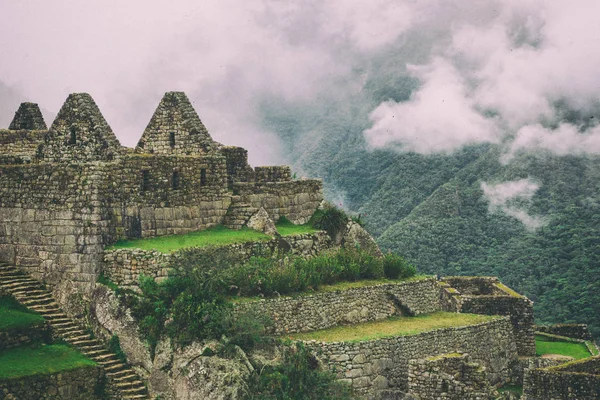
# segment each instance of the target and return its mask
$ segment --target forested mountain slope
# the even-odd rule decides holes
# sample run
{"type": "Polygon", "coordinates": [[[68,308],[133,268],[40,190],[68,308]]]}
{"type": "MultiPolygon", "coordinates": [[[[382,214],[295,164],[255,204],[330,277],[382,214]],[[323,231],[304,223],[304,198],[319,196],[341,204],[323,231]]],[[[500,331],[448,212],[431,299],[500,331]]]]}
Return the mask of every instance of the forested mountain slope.
{"type": "Polygon", "coordinates": [[[355,100],[351,97],[345,99],[348,107],[336,107],[326,103],[302,107],[282,108],[270,106],[264,123],[284,139],[297,171],[324,178],[327,196],[351,211],[359,213],[383,249],[402,254],[423,272],[444,275],[496,275],[509,285],[534,300],[538,322],[573,322],[590,323],[595,335],[600,334],[600,198],[600,158],[529,153],[517,157],[505,166],[500,163],[501,147],[488,145],[465,148],[452,154],[428,155],[368,149],[361,132],[367,127],[369,102],[355,100]],[[540,217],[544,224],[535,230],[529,229],[520,221],[499,209],[493,210],[482,189],[482,182],[494,184],[528,178],[539,186],[532,198],[519,205],[526,213],[540,217]]]}

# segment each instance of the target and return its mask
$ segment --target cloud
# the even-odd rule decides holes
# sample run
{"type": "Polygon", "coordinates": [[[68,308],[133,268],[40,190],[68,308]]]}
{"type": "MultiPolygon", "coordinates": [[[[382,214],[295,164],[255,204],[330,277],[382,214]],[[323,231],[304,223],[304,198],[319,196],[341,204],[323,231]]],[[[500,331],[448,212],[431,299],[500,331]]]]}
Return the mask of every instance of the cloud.
{"type": "Polygon", "coordinates": [[[374,125],[363,133],[372,147],[392,146],[404,151],[412,151],[425,154],[437,152],[452,152],[468,144],[485,142],[498,143],[500,139],[492,120],[484,117],[474,109],[474,101],[468,97],[464,81],[455,67],[444,59],[438,58],[426,67],[410,67],[410,72],[424,82],[422,87],[412,95],[409,101],[397,103],[392,101],[384,102],[369,115],[374,125]]]}
{"type": "Polygon", "coordinates": [[[539,124],[525,126],[519,130],[507,151],[502,157],[502,161],[506,163],[510,162],[516,154],[526,151],[541,150],[549,152],[560,156],[569,155],[581,155],[600,154],[600,126],[596,126],[586,129],[581,133],[581,129],[574,125],[566,123],[562,123],[554,130],[546,128],[539,124]]]}
{"type": "MultiPolygon", "coordinates": [[[[165,0],[141,1],[92,0],[84,2],[65,0],[46,2],[26,0],[2,5],[5,22],[0,27],[0,81],[22,94],[22,98],[37,102],[51,111],[57,111],[70,92],[90,92],[120,140],[131,147],[136,143],[164,92],[177,89],[187,92],[203,121],[217,141],[248,147],[253,164],[280,162],[282,158],[277,135],[261,127],[260,102],[266,96],[278,97],[282,101],[309,100],[320,93],[330,91],[336,81],[350,75],[356,58],[379,50],[394,43],[412,24],[411,3],[382,0],[366,3],[349,0],[289,2],[266,0],[242,2],[232,0],[180,1],[173,3],[165,0]]],[[[0,113],[8,118],[19,105],[0,100],[0,113]]]]}
{"type": "Polygon", "coordinates": [[[489,211],[492,213],[502,212],[517,219],[523,223],[528,230],[535,230],[543,226],[547,223],[543,217],[537,216],[532,216],[523,208],[532,201],[531,200],[540,186],[529,178],[505,182],[497,184],[488,184],[485,182],[481,182],[481,188],[484,193],[484,197],[489,201],[489,211]]]}
{"type": "MultiPolygon", "coordinates": [[[[236,1],[232,0],[169,1],[61,0],[50,2],[27,0],[3,4],[4,23],[0,27],[0,80],[26,100],[38,102],[43,108],[56,112],[70,92],[83,91],[92,94],[122,143],[134,146],[164,92],[177,89],[187,92],[212,135],[221,142],[248,147],[253,164],[285,161],[277,133],[264,128],[261,105],[266,97],[290,105],[331,97],[332,104],[350,92],[369,106],[371,126],[364,133],[372,147],[392,146],[398,150],[423,153],[450,152],[472,143],[509,143],[526,126],[558,127],[561,122],[581,126],[580,133],[587,134],[588,125],[580,121],[564,121],[565,110],[575,110],[586,117],[600,111],[600,87],[596,81],[600,65],[600,29],[596,17],[600,4],[593,0],[554,1],[532,0],[492,0],[484,2],[391,0],[358,1],[350,0],[284,2],[277,0],[236,1]],[[395,82],[409,77],[420,81],[411,96],[394,96],[395,82]],[[374,87],[390,87],[390,96],[374,100],[374,87]]],[[[0,92],[0,121],[11,117],[18,105],[3,100],[0,92]]],[[[4,96],[12,102],[16,96],[4,96]]]]}
{"type": "MultiPolygon", "coordinates": [[[[580,130],[581,138],[573,137],[573,129],[562,127],[553,131],[553,135],[566,135],[565,142],[589,143],[595,134],[583,121],[565,121],[565,114],[575,113],[585,117],[600,112],[600,86],[597,81],[600,68],[600,52],[597,47],[600,37],[600,26],[597,22],[600,3],[592,0],[559,1],[523,0],[500,0],[487,2],[488,6],[498,10],[484,25],[475,19],[458,21],[446,32],[451,39],[447,46],[431,46],[431,57],[419,70],[437,72],[416,74],[422,86],[405,102],[383,102],[371,115],[372,127],[364,131],[366,139],[375,147],[392,146],[402,151],[416,151],[424,154],[453,151],[465,144],[504,142],[523,151],[542,146],[539,142],[524,139],[534,131],[539,131],[541,126],[551,127],[569,122],[584,126],[580,130]],[[437,104],[441,98],[449,98],[454,103],[452,107],[437,104]],[[452,123],[450,116],[452,112],[456,122],[452,123]],[[418,134],[409,135],[409,128],[418,134]],[[514,136],[518,142],[511,143],[514,136]]],[[[575,145],[566,148],[576,153],[581,152],[581,146],[575,145]]],[[[587,151],[599,154],[598,146],[592,146],[587,151]]],[[[548,145],[548,151],[557,147],[548,145]]],[[[559,150],[556,154],[568,154],[559,150]]]]}

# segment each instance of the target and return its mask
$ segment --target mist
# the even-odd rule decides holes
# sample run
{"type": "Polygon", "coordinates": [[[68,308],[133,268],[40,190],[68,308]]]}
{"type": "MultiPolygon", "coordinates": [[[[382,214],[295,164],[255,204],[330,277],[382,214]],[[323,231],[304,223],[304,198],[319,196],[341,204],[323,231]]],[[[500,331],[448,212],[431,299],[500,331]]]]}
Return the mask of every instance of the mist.
{"type": "MultiPolygon", "coordinates": [[[[43,108],[48,124],[70,92],[90,92],[123,145],[135,146],[164,91],[185,90],[215,141],[248,148],[252,165],[290,162],[289,142],[264,119],[271,112],[265,104],[294,113],[318,103],[322,109],[343,108],[353,101],[357,125],[368,148],[427,154],[454,152],[469,144],[490,143],[505,145],[504,162],[509,162],[520,153],[541,149],[561,155],[600,152],[600,138],[595,117],[600,109],[598,74],[600,70],[600,27],[595,18],[600,6],[596,1],[499,0],[466,4],[456,0],[439,0],[423,3],[415,0],[358,2],[352,0],[287,2],[262,0],[248,2],[220,1],[85,1],[65,0],[50,2],[27,0],[0,4],[4,21],[0,28],[0,125],[7,126],[20,101],[34,101],[43,108]]],[[[302,132],[313,147],[323,135],[332,134],[312,125],[302,132]]],[[[335,123],[336,113],[321,113],[315,121],[335,123]]]]}

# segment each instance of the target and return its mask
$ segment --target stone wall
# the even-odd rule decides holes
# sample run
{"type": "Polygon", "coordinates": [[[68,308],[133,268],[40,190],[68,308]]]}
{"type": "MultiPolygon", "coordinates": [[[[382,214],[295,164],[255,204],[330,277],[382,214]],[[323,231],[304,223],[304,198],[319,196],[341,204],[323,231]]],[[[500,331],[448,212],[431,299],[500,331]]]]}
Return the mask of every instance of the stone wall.
{"type": "Polygon", "coordinates": [[[576,339],[587,340],[591,340],[593,339],[588,327],[586,324],[557,324],[553,325],[537,325],[534,327],[535,331],[576,339]]]}
{"type": "Polygon", "coordinates": [[[219,149],[219,152],[225,156],[227,168],[228,186],[231,190],[234,182],[247,182],[254,181],[254,170],[248,165],[248,154],[247,150],[240,147],[230,146],[224,146],[219,149]]]}
{"type": "Polygon", "coordinates": [[[519,357],[519,359],[513,364],[512,369],[512,375],[510,380],[512,384],[520,386],[524,385],[523,384],[524,376],[527,371],[534,369],[551,367],[560,365],[568,362],[568,359],[553,358],[531,357],[519,357]]]}
{"type": "Polygon", "coordinates": [[[0,379],[0,398],[8,400],[39,400],[43,399],[64,400],[101,400],[105,398],[101,395],[103,371],[98,367],[86,367],[68,371],[63,371],[58,373],[43,375],[36,375],[13,379],[0,379]]]}
{"type": "Polygon", "coordinates": [[[559,366],[547,368],[530,370],[525,373],[524,384],[523,400],[561,400],[566,399],[589,400],[595,400],[600,398],[600,356],[595,357],[564,364],[559,366]]]}
{"type": "Polygon", "coordinates": [[[469,356],[463,353],[450,353],[423,359],[409,361],[409,376],[408,380],[409,392],[412,396],[416,396],[420,400],[476,400],[493,399],[494,389],[490,386],[485,369],[477,363],[472,362],[469,356]]]}
{"type": "Polygon", "coordinates": [[[39,146],[42,143],[47,132],[46,130],[6,130],[0,129],[0,165],[25,164],[35,161],[39,146]]]}
{"type": "Polygon", "coordinates": [[[249,206],[258,210],[263,207],[275,222],[282,216],[286,216],[292,223],[303,224],[308,221],[320,204],[323,199],[322,186],[322,181],[315,179],[308,179],[294,181],[267,183],[237,182],[233,184],[234,203],[248,204],[249,206]]]}
{"type": "Polygon", "coordinates": [[[101,260],[103,237],[106,224],[103,220],[103,213],[99,188],[103,179],[94,164],[64,166],[60,167],[48,164],[31,164],[23,166],[4,166],[0,174],[0,260],[20,267],[38,279],[47,279],[51,281],[68,280],[79,282],[94,282],[101,260]]]}
{"type": "Polygon", "coordinates": [[[422,359],[447,353],[460,352],[468,353],[474,361],[485,367],[491,384],[502,383],[508,380],[510,373],[509,366],[518,358],[513,337],[512,326],[508,317],[498,317],[498,319],[483,323],[464,327],[448,328],[425,332],[415,335],[393,337],[361,342],[339,342],[323,343],[311,341],[306,343],[331,370],[335,372],[340,379],[352,385],[357,393],[371,396],[381,392],[404,392],[408,390],[409,360],[422,359]]]}
{"type": "Polygon", "coordinates": [[[184,92],[167,92],[163,97],[138,143],[136,151],[147,153],[176,155],[195,155],[204,154],[216,150],[220,145],[212,140],[206,128],[201,121],[184,92]]]}
{"type": "Polygon", "coordinates": [[[310,331],[329,328],[342,324],[349,324],[360,323],[384,319],[394,315],[417,315],[439,311],[440,307],[438,299],[439,289],[434,278],[429,278],[410,282],[389,283],[364,287],[292,297],[285,297],[259,300],[254,302],[236,304],[236,312],[240,313],[255,309],[270,316],[273,320],[272,333],[279,334],[310,331]]]}
{"type": "Polygon", "coordinates": [[[52,335],[50,327],[48,323],[43,322],[40,324],[29,327],[14,329],[0,330],[0,350],[2,350],[26,344],[38,342],[47,343],[51,343],[52,335]]]}
{"type": "Polygon", "coordinates": [[[116,159],[125,154],[125,150],[120,144],[114,133],[102,115],[96,104],[88,93],[75,93],[69,95],[52,124],[45,138],[44,143],[40,146],[39,157],[45,162],[65,163],[99,161],[110,161],[116,159]]]}
{"type": "Polygon", "coordinates": [[[26,102],[20,104],[19,108],[16,112],[14,117],[9,126],[9,130],[47,130],[47,127],[40,109],[39,108],[38,104],[26,102]]]}
{"type": "MultiPolygon", "coordinates": [[[[213,248],[193,248],[186,250],[185,255],[160,253],[156,251],[136,249],[108,249],[104,251],[104,257],[103,274],[112,281],[121,286],[130,287],[137,286],[141,273],[159,280],[168,277],[168,266],[172,257],[195,256],[195,254],[213,250],[213,248]]],[[[317,233],[288,236],[263,242],[251,242],[234,244],[218,247],[224,252],[234,254],[241,264],[253,256],[270,256],[279,251],[304,256],[313,256],[333,246],[326,232],[315,232],[317,233]]]]}
{"type": "Polygon", "coordinates": [[[106,241],[107,245],[121,238],[151,237],[186,233],[207,228],[222,223],[231,201],[231,196],[227,191],[227,178],[225,158],[217,155],[190,157],[133,155],[124,158],[121,162],[107,163],[103,166],[102,176],[107,177],[102,188],[106,204],[110,235],[106,241]]]}
{"type": "Polygon", "coordinates": [[[255,167],[255,181],[261,183],[285,182],[292,181],[291,171],[291,167],[286,165],[281,166],[265,166],[255,167]]]}
{"type": "Polygon", "coordinates": [[[535,342],[534,325],[533,302],[504,285],[495,277],[444,277],[442,287],[441,302],[445,310],[449,311],[489,315],[505,315],[510,316],[514,329],[517,346],[520,355],[535,355],[535,342]]]}

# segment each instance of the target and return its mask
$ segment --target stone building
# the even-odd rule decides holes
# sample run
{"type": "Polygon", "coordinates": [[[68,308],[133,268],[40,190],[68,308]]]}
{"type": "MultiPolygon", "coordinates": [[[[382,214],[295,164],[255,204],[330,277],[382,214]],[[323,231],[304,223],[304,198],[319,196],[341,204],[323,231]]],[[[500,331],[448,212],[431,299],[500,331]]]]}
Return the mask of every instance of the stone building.
{"type": "Polygon", "coordinates": [[[0,130],[0,260],[11,264],[50,284],[69,282],[85,292],[93,285],[101,267],[104,247],[120,239],[180,234],[222,224],[239,229],[262,206],[274,221],[283,216],[296,223],[306,223],[322,200],[322,182],[314,179],[292,180],[289,166],[251,167],[247,161],[247,152],[244,148],[225,146],[213,140],[183,92],[168,92],[164,96],[134,150],[122,146],[91,97],[84,93],[70,94],[48,130],[37,104],[24,103],[20,106],[8,130],[0,130]]]}

